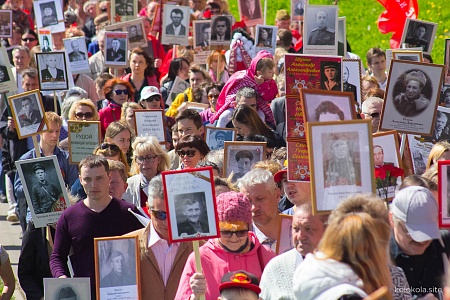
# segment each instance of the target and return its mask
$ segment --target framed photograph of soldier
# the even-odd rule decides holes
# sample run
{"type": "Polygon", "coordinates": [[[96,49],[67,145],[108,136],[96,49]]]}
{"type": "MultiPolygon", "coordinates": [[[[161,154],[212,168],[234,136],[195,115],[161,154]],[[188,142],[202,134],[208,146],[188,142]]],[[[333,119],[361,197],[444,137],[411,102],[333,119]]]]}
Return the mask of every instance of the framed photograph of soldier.
{"type": "Polygon", "coordinates": [[[373,152],[371,120],[353,120],[351,121],[325,122],[311,122],[307,123],[309,157],[310,161],[313,214],[325,214],[335,209],[338,204],[350,195],[357,193],[375,193],[375,183],[374,172],[367,170],[373,170],[373,152]]]}
{"type": "Polygon", "coordinates": [[[232,173],[232,182],[236,182],[240,178],[244,176],[247,172],[251,170],[251,166],[256,162],[266,159],[266,142],[248,142],[234,141],[230,142],[226,141],[224,143],[224,156],[223,177],[228,178],[232,173]]]}
{"type": "Polygon", "coordinates": [[[450,181],[449,183],[450,177],[450,161],[438,161],[438,188],[439,188],[438,192],[439,222],[439,228],[450,228],[450,181]]]}
{"type": "Polygon", "coordinates": [[[60,52],[42,53],[35,53],[38,72],[40,89],[42,91],[46,91],[65,90],[69,89],[69,81],[67,72],[68,68],[66,61],[66,53],[61,51],[60,52]]]}
{"type": "Polygon", "coordinates": [[[269,52],[270,52],[273,56],[275,52],[277,35],[278,27],[276,26],[261,25],[257,25],[256,28],[256,41],[255,39],[256,51],[258,52],[261,50],[265,50],[269,52]]]}
{"type": "Polygon", "coordinates": [[[439,101],[444,72],[444,66],[440,65],[425,63],[396,60],[392,60],[386,90],[385,99],[382,110],[379,131],[394,130],[404,133],[416,134],[428,136],[432,135],[435,119],[435,114],[439,101]]]}
{"type": "Polygon", "coordinates": [[[355,105],[354,94],[350,92],[329,91],[321,90],[316,90],[302,89],[300,94],[301,98],[302,108],[303,109],[305,122],[320,122],[339,121],[356,119],[355,105]]]}
{"type": "Polygon", "coordinates": [[[258,24],[264,24],[264,21],[262,11],[262,7],[261,0],[238,0],[237,3],[238,1],[239,16],[241,16],[241,20],[243,20],[247,26],[252,27],[250,26],[255,26],[258,24]]]}
{"type": "Polygon", "coordinates": [[[128,64],[128,58],[127,54],[128,50],[128,32],[107,31],[105,34],[105,67],[111,67],[115,68],[119,67],[126,67],[128,64]]]}
{"type": "Polygon", "coordinates": [[[386,49],[386,70],[388,73],[390,68],[391,62],[391,60],[394,59],[393,55],[393,51],[399,51],[397,50],[406,51],[422,51],[422,48],[420,47],[414,47],[412,48],[391,49],[386,49]]]}
{"type": "Polygon", "coordinates": [[[144,136],[148,135],[151,136],[155,136],[160,143],[164,143],[167,141],[165,128],[164,117],[164,110],[136,109],[138,110],[133,110],[134,115],[134,119],[136,131],[136,136],[144,136]]]}
{"type": "Polygon", "coordinates": [[[44,132],[49,128],[44,114],[45,112],[43,104],[39,90],[34,90],[32,91],[8,97],[8,102],[11,109],[12,116],[16,126],[16,129],[19,139],[21,139],[44,132]]]}
{"type": "MultiPolygon", "coordinates": [[[[212,169],[212,167],[199,168],[162,172],[162,176],[167,212],[167,219],[169,230],[169,238],[171,243],[176,242],[202,240],[218,237],[220,235],[215,197],[214,179],[212,169]]],[[[156,216],[157,212],[152,212],[156,216]]]]}
{"type": "Polygon", "coordinates": [[[38,32],[39,40],[41,48],[41,52],[47,53],[53,51],[53,42],[52,38],[51,31],[45,28],[43,29],[38,29],[38,32]]]}
{"type": "Polygon", "coordinates": [[[422,62],[423,60],[422,51],[420,50],[415,51],[409,50],[393,50],[392,53],[393,59],[409,61],[418,62],[422,62]]]}
{"type": "Polygon", "coordinates": [[[188,46],[189,20],[190,22],[190,6],[185,6],[171,5],[165,4],[164,7],[163,14],[164,14],[162,22],[162,44],[167,45],[177,45],[188,46]]]}
{"type": "Polygon", "coordinates": [[[450,38],[446,39],[445,40],[445,52],[444,56],[445,74],[444,85],[448,86],[449,84],[450,86],[450,38]]]}
{"type": "Polygon", "coordinates": [[[427,161],[430,152],[434,144],[430,142],[426,142],[424,138],[418,135],[408,134],[407,136],[407,140],[409,148],[412,166],[413,168],[414,174],[421,175],[425,172],[426,168],[427,161]]]}
{"type": "Polygon", "coordinates": [[[347,51],[346,31],[346,18],[345,16],[343,17],[339,17],[338,20],[337,40],[338,42],[338,55],[344,57],[346,57],[347,51]]]}
{"type": "Polygon", "coordinates": [[[401,43],[405,48],[418,47],[422,48],[424,54],[431,54],[432,48],[434,41],[438,24],[436,23],[419,20],[407,18],[405,24],[402,36],[401,43]]]}
{"type": "MultiPolygon", "coordinates": [[[[232,38],[232,34],[233,16],[229,15],[222,15],[218,16],[212,16],[211,21],[211,45],[216,45],[214,46],[220,45],[229,46],[232,38]]],[[[250,26],[247,24],[246,22],[247,26],[250,26]]],[[[260,0],[255,0],[258,1],[260,0]]]]}
{"type": "Polygon", "coordinates": [[[132,48],[139,47],[144,48],[148,46],[143,25],[143,20],[140,18],[124,22],[116,23],[111,25],[105,26],[105,31],[119,31],[123,32],[124,31],[128,32],[128,41],[129,49],[134,49],[132,48]]]}
{"type": "Polygon", "coordinates": [[[304,39],[303,50],[303,54],[332,55],[338,55],[338,48],[336,31],[338,27],[338,5],[305,5],[305,12],[303,34],[304,39]]]}
{"type": "Polygon", "coordinates": [[[280,218],[279,219],[278,234],[276,248],[275,253],[278,255],[286,252],[294,248],[292,236],[292,229],[293,215],[279,214],[280,218]]]}
{"type": "MultiPolygon", "coordinates": [[[[390,131],[380,132],[373,134],[373,149],[374,165],[375,169],[379,168],[383,168],[385,166],[394,166],[398,168],[403,168],[402,163],[401,157],[399,151],[398,133],[394,130],[390,131]]],[[[380,182],[376,181],[376,195],[383,199],[391,200],[395,197],[395,192],[400,186],[402,182],[402,177],[392,178],[384,187],[380,182]]]]}
{"type": "Polygon", "coordinates": [[[212,150],[217,150],[224,149],[224,142],[227,141],[235,141],[236,137],[237,130],[233,128],[222,128],[216,127],[206,126],[206,138],[205,140],[211,151],[212,150]]]}
{"type": "Polygon", "coordinates": [[[137,9],[138,7],[138,1],[136,0],[115,0],[111,1],[111,21],[114,23],[122,22],[136,19],[136,17],[138,13],[137,9]]]}
{"type": "Polygon", "coordinates": [[[23,187],[24,193],[36,228],[44,227],[50,224],[55,224],[62,213],[70,204],[66,188],[56,156],[50,156],[24,160],[20,160],[15,162],[23,187]]]}
{"type": "Polygon", "coordinates": [[[291,16],[291,21],[304,21],[305,5],[307,5],[309,1],[307,0],[291,0],[291,10],[290,8],[291,16]]]}
{"type": "Polygon", "coordinates": [[[209,47],[211,43],[211,21],[209,20],[202,20],[193,22],[194,36],[195,49],[198,50],[209,50],[209,47]]]}
{"type": "Polygon", "coordinates": [[[90,291],[91,289],[90,282],[90,278],[89,277],[85,278],[44,278],[44,300],[67,299],[90,299],[91,295],[90,291]]]}
{"type": "Polygon", "coordinates": [[[72,74],[90,73],[91,72],[88,60],[88,53],[86,45],[85,38],[83,37],[74,37],[76,38],[63,39],[65,48],[68,56],[69,63],[71,68],[72,74]]]}
{"type": "Polygon", "coordinates": [[[14,78],[8,57],[7,51],[5,47],[0,47],[0,93],[5,93],[17,91],[17,86],[15,81],[14,78]]]}
{"type": "Polygon", "coordinates": [[[0,10],[0,36],[1,38],[5,38],[12,37],[12,10],[0,10]]]}
{"type": "Polygon", "coordinates": [[[68,120],[68,141],[69,163],[78,165],[81,160],[88,155],[93,153],[94,149],[100,144],[102,143],[100,125],[100,121],[72,121],[68,120]]]}
{"type": "Polygon", "coordinates": [[[171,89],[169,92],[169,95],[166,101],[166,104],[169,105],[174,101],[177,95],[182,93],[190,86],[189,82],[186,81],[177,76],[175,79],[171,89]]]}
{"type": "Polygon", "coordinates": [[[431,136],[423,136],[424,141],[433,143],[434,144],[440,141],[446,141],[450,140],[450,108],[439,106],[438,105],[435,117],[434,128],[431,136]]]}
{"type": "Polygon", "coordinates": [[[141,292],[140,263],[140,250],[138,236],[116,236],[116,237],[94,238],[94,245],[95,270],[96,286],[96,294],[98,300],[129,299],[141,299],[140,290],[141,292]]]}
{"type": "Polygon", "coordinates": [[[189,102],[187,102],[185,107],[187,108],[185,109],[193,109],[200,113],[201,112],[209,108],[209,105],[205,103],[189,102]]]}
{"type": "Polygon", "coordinates": [[[287,177],[288,181],[299,181],[310,182],[310,171],[309,162],[308,147],[305,139],[288,139],[286,143],[287,145],[287,158],[289,162],[288,164],[287,177]]]}
{"type": "Polygon", "coordinates": [[[360,59],[350,59],[344,58],[342,64],[343,62],[342,73],[342,87],[344,92],[350,92],[354,95],[354,99],[359,108],[361,108],[362,102],[362,96],[361,81],[362,73],[361,75],[362,64],[360,59]]]}
{"type": "Polygon", "coordinates": [[[33,4],[35,16],[36,23],[38,28],[45,28],[49,30],[53,33],[60,32],[64,32],[65,30],[64,17],[62,7],[60,1],[46,0],[42,0],[38,1],[34,1],[33,4]]]}

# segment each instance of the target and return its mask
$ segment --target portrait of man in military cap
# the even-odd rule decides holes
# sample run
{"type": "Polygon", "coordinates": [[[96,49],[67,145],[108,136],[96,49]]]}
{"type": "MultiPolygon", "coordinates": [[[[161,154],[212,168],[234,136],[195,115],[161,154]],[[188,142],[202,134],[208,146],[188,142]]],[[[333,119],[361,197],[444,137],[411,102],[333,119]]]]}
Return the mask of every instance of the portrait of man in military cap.
{"type": "Polygon", "coordinates": [[[31,200],[32,204],[35,214],[40,214],[50,212],[57,209],[53,207],[59,199],[61,195],[61,192],[56,185],[52,184],[47,178],[46,169],[44,165],[40,163],[36,163],[32,168],[37,181],[32,188],[31,195],[31,200]]]}
{"type": "Polygon", "coordinates": [[[322,60],[320,69],[321,73],[321,89],[326,90],[330,90],[341,91],[341,82],[340,67],[340,63],[335,61],[323,61],[322,60]]]}

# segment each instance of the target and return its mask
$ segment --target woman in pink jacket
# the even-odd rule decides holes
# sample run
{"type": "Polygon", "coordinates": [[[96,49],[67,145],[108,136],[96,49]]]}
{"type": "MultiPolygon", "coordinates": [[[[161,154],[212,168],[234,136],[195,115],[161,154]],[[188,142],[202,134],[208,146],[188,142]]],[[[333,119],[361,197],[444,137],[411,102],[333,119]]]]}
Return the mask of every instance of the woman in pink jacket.
{"type": "Polygon", "coordinates": [[[252,273],[259,278],[261,277],[264,267],[275,254],[268,248],[260,244],[254,233],[248,230],[252,224],[251,203],[242,193],[229,192],[217,195],[217,206],[221,236],[217,239],[211,239],[207,243],[200,247],[200,254],[203,273],[196,273],[194,252],[189,257],[181,277],[180,282],[175,299],[179,300],[184,299],[199,299],[200,295],[205,295],[206,300],[215,300],[220,296],[219,287],[223,275],[229,272],[240,270],[244,270],[252,273]]]}

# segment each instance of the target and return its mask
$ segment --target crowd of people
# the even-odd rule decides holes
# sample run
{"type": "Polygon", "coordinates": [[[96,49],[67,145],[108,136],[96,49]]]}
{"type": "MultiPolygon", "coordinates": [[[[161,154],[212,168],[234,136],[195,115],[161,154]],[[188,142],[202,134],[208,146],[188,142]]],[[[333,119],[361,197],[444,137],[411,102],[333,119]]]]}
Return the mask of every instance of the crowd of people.
{"type": "MultiPolygon", "coordinates": [[[[158,2],[138,1],[137,19],[142,21],[147,45],[123,51],[117,39],[106,45],[105,27],[133,14],[134,6],[127,1],[117,1],[113,17],[109,1],[63,1],[65,32],[52,33],[52,43],[36,34],[34,8],[30,0],[7,0],[2,8],[12,10],[12,37],[1,40],[8,49],[18,94],[39,89],[39,80],[58,78],[57,72],[40,78],[34,53],[64,50],[63,38],[84,37],[90,70],[87,74],[72,74],[74,85],[56,102],[50,92],[41,93],[44,112],[42,116],[30,97],[23,98],[21,116],[17,125],[10,108],[3,111],[5,126],[0,129],[5,190],[9,206],[7,221],[20,223],[22,243],[17,278],[28,300],[44,300],[44,278],[84,277],[90,279],[91,299],[96,299],[98,287],[133,285],[136,278],[124,276],[125,254],[116,250],[105,260],[112,265],[107,275],[96,281],[94,237],[137,236],[139,241],[140,299],[280,299],[362,299],[382,290],[386,299],[450,299],[450,275],[448,271],[450,235],[438,226],[438,188],[437,161],[450,159],[450,143],[438,141],[431,151],[425,173],[417,176],[409,169],[390,207],[374,195],[358,194],[345,199],[330,214],[314,215],[310,182],[288,181],[286,135],[284,54],[302,52],[302,39],[298,23],[292,22],[288,10],[276,12],[277,44],[274,52],[249,50],[247,43],[254,44],[254,32],[245,26],[234,26],[223,38],[232,41],[230,46],[211,49],[204,65],[194,64],[194,48],[209,49],[211,29],[218,36],[223,28],[230,29],[229,18],[216,18],[213,26],[201,28],[201,40],[196,41],[189,35],[189,46],[162,45],[161,33],[184,35],[193,30],[182,25],[183,11],[175,8],[170,15],[172,23],[163,29],[158,2]],[[203,272],[198,272],[192,242],[171,242],[162,172],[212,166],[220,237],[200,242],[199,255],[203,272]],[[69,163],[68,121],[98,121],[101,129],[101,143],[77,165],[69,163]],[[71,205],[67,208],[58,206],[61,192],[51,179],[47,165],[36,164],[29,170],[36,185],[28,187],[23,182],[14,162],[55,155],[71,205]],[[217,131],[213,147],[206,139],[206,127],[235,129],[236,141],[263,142],[266,146],[262,161],[256,161],[254,152],[244,148],[226,158],[224,152],[225,131],[217,131]],[[153,136],[138,136],[133,111],[142,109],[163,110],[164,142],[153,136]],[[49,124],[35,145],[31,137],[20,139],[17,130],[40,122],[44,116],[49,124]],[[63,209],[57,223],[39,228],[33,219],[34,215],[51,213],[63,209]],[[107,68],[105,62],[128,56],[129,68],[107,68]],[[291,230],[280,233],[281,213],[292,216],[291,230]],[[280,235],[287,236],[293,248],[279,254],[280,235]],[[224,169],[226,160],[234,159],[236,166],[227,178],[224,169]],[[200,112],[189,107],[190,102],[209,106],[200,112]],[[137,215],[151,220],[145,225],[137,215]]],[[[388,77],[385,51],[375,47],[367,51],[367,74],[361,78],[362,102],[357,118],[371,120],[373,133],[378,131],[388,77]]],[[[395,105],[402,108],[407,116],[415,116],[428,100],[421,94],[426,78],[419,72],[410,72],[405,79],[405,91],[394,99],[395,105]]],[[[197,199],[186,199],[180,209],[185,219],[178,230],[188,235],[208,231],[208,225],[198,216],[207,209],[197,199]]],[[[191,20],[210,20],[212,16],[229,15],[227,0],[188,0],[177,4],[191,7],[191,20]]],[[[338,79],[336,64],[322,65],[328,79],[321,87],[326,90],[346,90],[356,94],[356,87],[348,82],[348,67],[338,79]]],[[[0,238],[0,277],[4,284],[2,299],[10,299],[15,289],[15,281],[8,256],[0,238]]],[[[330,101],[325,101],[316,112],[317,122],[334,113],[340,121],[344,113],[330,101]]],[[[319,39],[334,40],[334,30],[318,25],[310,39],[312,44],[320,45],[319,39]]],[[[438,115],[435,142],[449,136],[446,116],[438,115]]],[[[82,61],[84,54],[77,43],[72,41],[70,61],[82,61]]],[[[57,21],[50,6],[44,8],[42,24],[53,25],[57,21]]],[[[76,289],[66,287],[59,291],[60,299],[78,299],[76,289]]],[[[262,29],[259,47],[269,46],[274,32],[262,29]]],[[[131,43],[140,39],[137,26],[130,26],[131,43]]],[[[254,0],[244,0],[251,16],[256,8],[254,0]]],[[[358,170],[348,169],[348,181],[353,182],[358,170]]],[[[319,11],[315,19],[326,19],[326,13],[319,11]]],[[[347,45],[348,56],[356,58],[347,45]]]]}

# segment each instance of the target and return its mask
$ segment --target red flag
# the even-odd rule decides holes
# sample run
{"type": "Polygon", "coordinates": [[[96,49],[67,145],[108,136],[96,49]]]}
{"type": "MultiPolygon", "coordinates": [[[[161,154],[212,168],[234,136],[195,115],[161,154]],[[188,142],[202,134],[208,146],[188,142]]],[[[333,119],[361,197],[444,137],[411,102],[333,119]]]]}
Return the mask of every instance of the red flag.
{"type": "Polygon", "coordinates": [[[402,35],[404,27],[406,20],[406,18],[417,19],[419,14],[419,10],[417,0],[376,0],[385,7],[386,10],[379,16],[378,21],[378,27],[380,32],[384,34],[391,32],[393,32],[393,36],[391,37],[390,44],[391,48],[394,49],[399,48],[402,35]]]}

